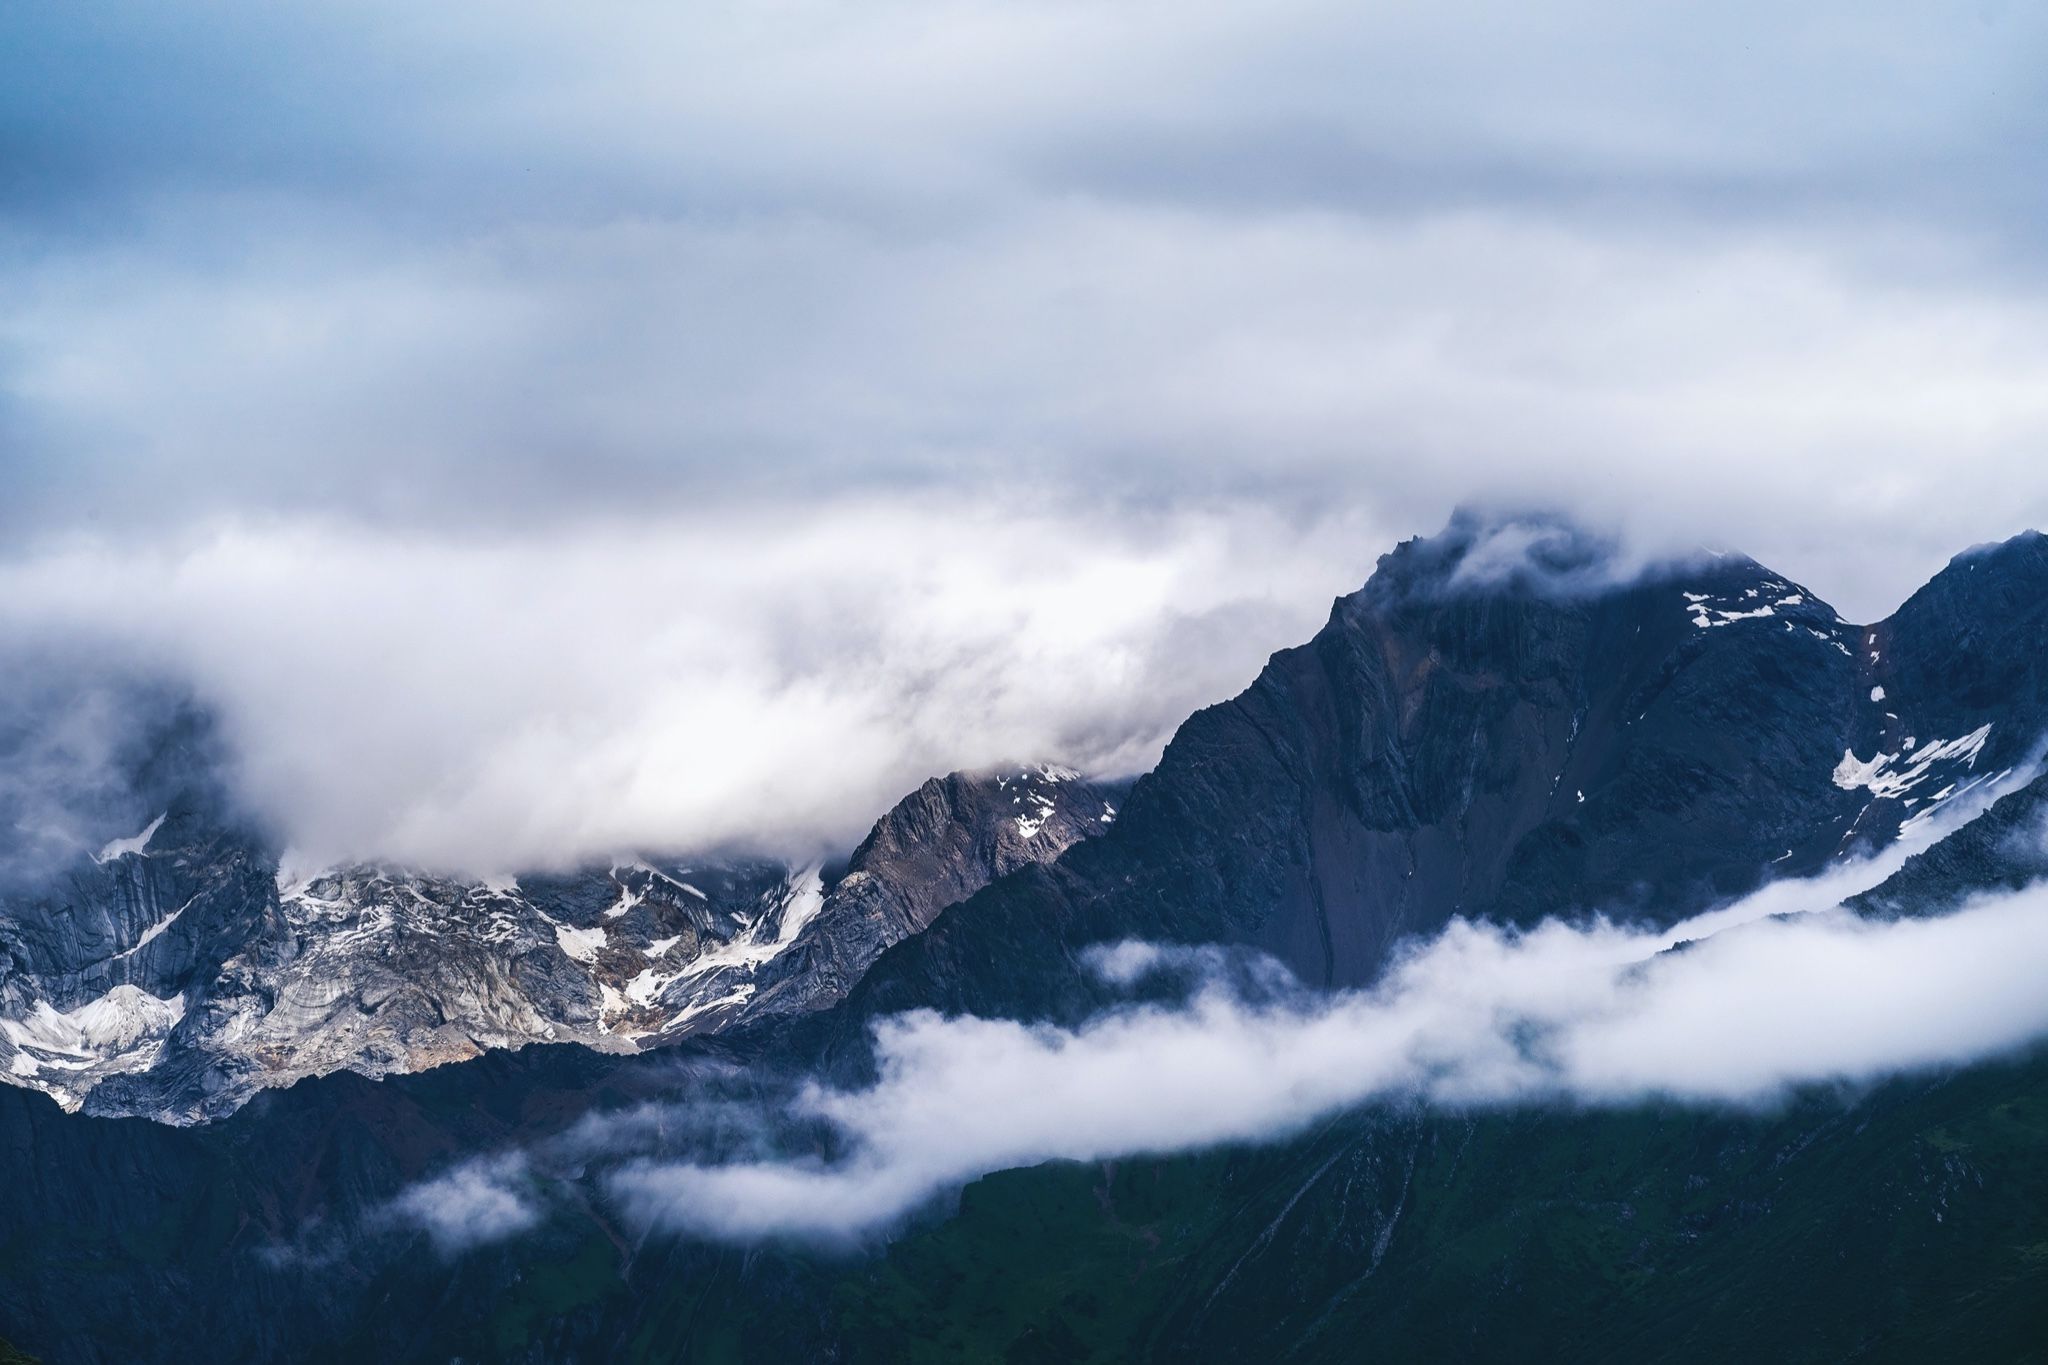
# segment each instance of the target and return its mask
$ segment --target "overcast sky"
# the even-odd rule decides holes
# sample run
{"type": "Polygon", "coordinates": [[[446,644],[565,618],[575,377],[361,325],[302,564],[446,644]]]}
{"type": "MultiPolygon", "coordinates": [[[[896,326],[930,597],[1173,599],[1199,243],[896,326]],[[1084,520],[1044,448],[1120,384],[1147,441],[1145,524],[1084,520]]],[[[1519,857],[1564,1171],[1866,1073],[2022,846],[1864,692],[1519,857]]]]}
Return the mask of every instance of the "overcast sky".
{"type": "Polygon", "coordinates": [[[1730,544],[1804,581],[1855,620],[1881,616],[1957,548],[2048,521],[2047,13],[2025,4],[1583,5],[1276,3],[774,3],[738,5],[14,5],[0,19],[0,629],[87,634],[189,676],[226,714],[251,793],[310,844],[470,864],[748,832],[838,839],[920,772],[1008,753],[1137,766],[1188,708],[1241,687],[1268,650],[1300,638],[1398,536],[1435,529],[1458,501],[1542,499],[1656,545],[1730,544]]]}

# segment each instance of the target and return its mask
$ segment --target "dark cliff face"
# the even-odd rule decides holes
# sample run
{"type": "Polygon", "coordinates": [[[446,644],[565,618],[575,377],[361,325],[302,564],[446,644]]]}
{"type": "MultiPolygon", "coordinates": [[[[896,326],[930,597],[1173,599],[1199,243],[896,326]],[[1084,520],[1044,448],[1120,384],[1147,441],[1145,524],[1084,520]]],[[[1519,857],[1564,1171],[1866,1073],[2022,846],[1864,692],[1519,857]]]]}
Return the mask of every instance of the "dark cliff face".
{"type": "MultiPolygon", "coordinates": [[[[1981,724],[2003,721],[2017,711],[2039,715],[2048,707],[2048,672],[2039,658],[2048,639],[2048,537],[2032,530],[2003,543],[1977,547],[1956,557],[1890,617],[1867,632],[1861,662],[1868,665],[1872,684],[1884,686],[1903,717],[1917,709],[1949,732],[1965,732],[1981,724]]],[[[2011,730],[1995,741],[2000,746],[2020,745],[2024,738],[2011,730]]],[[[1994,749],[1994,754],[2017,756],[2019,749],[1994,749]]]]}
{"type": "Polygon", "coordinates": [[[1459,584],[1457,544],[1407,545],[1388,557],[1365,590],[1340,602],[1315,641],[1277,656],[1246,695],[1194,718],[1130,809],[1130,823],[1222,825],[1198,837],[1231,852],[1267,850],[1263,867],[1219,866],[1221,885],[1262,890],[1223,909],[1246,939],[1275,953],[1307,980],[1340,986],[1371,980],[1399,937],[1436,930],[1455,914],[1526,923],[1550,914],[1597,911],[1667,923],[1754,886],[1791,849],[1776,871],[1809,869],[1834,851],[1851,804],[1829,781],[1855,717],[1847,628],[1808,592],[1743,559],[1713,560],[1627,587],[1557,590],[1514,580],[1478,590],[1459,584]],[[1215,770],[1229,765],[1236,783],[1258,783],[1258,840],[1228,840],[1245,793],[1219,793],[1215,770]],[[1235,810],[1215,812],[1214,796],[1230,794],[1235,810]]]}
{"type": "Polygon", "coordinates": [[[1875,919],[1936,916],[1953,911],[1977,895],[2016,891],[2048,878],[2048,773],[2003,797],[1968,825],[1908,859],[1898,871],[1877,886],[1845,903],[1858,914],[1875,919]]]}
{"type": "MultiPolygon", "coordinates": [[[[1098,1001],[1062,964],[1079,944],[1127,936],[1246,942],[1273,953],[1312,984],[1369,982],[1403,936],[1432,933],[1455,914],[1528,924],[1548,915],[1595,912],[1669,925],[1777,876],[1812,872],[1839,855],[1890,840],[1902,824],[2022,760],[2044,727],[2039,614],[1987,647],[1992,656],[1948,681],[1928,669],[1884,692],[1866,637],[1808,590],[1742,557],[1707,555],[1614,582],[1599,545],[1539,523],[1553,562],[1499,564],[1490,530],[1467,522],[1386,555],[1366,588],[1340,601],[1313,641],[1276,655],[1245,694],[1192,716],[1124,805],[1114,830],[1047,869],[1006,879],[941,917],[932,930],[885,959],[855,997],[863,1013],[927,1003],[991,1012],[1074,1012],[1098,1001]]],[[[2031,593],[2032,556],[1993,569],[1961,561],[1877,633],[1914,641],[1905,659],[1953,657],[1980,610],[2006,612],[2031,593]]]]}

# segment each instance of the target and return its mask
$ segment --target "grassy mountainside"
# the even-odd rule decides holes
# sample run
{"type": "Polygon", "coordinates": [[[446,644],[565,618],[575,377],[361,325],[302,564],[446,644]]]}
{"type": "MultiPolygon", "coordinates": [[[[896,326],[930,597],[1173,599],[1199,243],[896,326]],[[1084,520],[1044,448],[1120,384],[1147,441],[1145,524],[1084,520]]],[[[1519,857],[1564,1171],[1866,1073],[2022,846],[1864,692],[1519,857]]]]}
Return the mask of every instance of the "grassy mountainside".
{"type": "Polygon", "coordinates": [[[1812,1095],[1776,1112],[1745,1115],[1668,1105],[1619,1111],[1512,1111],[1453,1116],[1382,1110],[1349,1116],[1278,1148],[1007,1172],[975,1183],[950,1218],[934,1218],[876,1254],[617,1245],[596,1228],[559,1229],[510,1260],[470,1266],[471,1293],[453,1293],[432,1349],[473,1359],[611,1358],[649,1361],[1054,1362],[1422,1359],[1600,1361],[2039,1360],[2048,1325],[2048,1058],[1895,1084],[1862,1096],[1812,1095]]]}
{"type": "Polygon", "coordinates": [[[1781,1115],[1734,1119],[1681,1109],[1440,1119],[1350,1119],[1280,1151],[1002,1175],[972,1190],[957,1221],[909,1239],[838,1296],[855,1359],[890,1359],[893,1342],[937,1334],[926,1360],[1651,1360],[2038,1360],[2048,1330],[2048,1070],[2038,1064],[1895,1088],[1855,1107],[1817,1098],[1781,1115]]]}

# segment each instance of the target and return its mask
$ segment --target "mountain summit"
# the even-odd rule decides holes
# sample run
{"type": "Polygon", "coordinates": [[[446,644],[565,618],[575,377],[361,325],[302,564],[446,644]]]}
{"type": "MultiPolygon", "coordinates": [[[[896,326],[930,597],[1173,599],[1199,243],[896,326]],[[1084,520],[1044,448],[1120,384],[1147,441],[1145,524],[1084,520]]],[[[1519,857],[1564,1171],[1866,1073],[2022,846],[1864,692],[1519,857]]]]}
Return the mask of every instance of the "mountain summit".
{"type": "Polygon", "coordinates": [[[1887,621],[1848,623],[1811,589],[1738,554],[1620,570],[1606,542],[1551,519],[1488,521],[1462,515],[1440,536],[1401,543],[1307,644],[1278,653],[1243,694],[1191,716],[1124,805],[1115,830],[1048,867],[994,884],[877,966],[854,1003],[877,1014],[931,1001],[977,1013],[1070,1013],[1102,1003],[1084,984],[1027,965],[1066,961],[1081,944],[1122,937],[1243,943],[1272,953],[1305,981],[1333,987],[1372,982],[1403,938],[1435,932],[1456,915],[1528,926],[1550,915],[1600,915],[1666,927],[1777,878],[1815,873],[2020,770],[2048,730],[2048,564],[2039,535],[1959,557],[1887,621]]]}

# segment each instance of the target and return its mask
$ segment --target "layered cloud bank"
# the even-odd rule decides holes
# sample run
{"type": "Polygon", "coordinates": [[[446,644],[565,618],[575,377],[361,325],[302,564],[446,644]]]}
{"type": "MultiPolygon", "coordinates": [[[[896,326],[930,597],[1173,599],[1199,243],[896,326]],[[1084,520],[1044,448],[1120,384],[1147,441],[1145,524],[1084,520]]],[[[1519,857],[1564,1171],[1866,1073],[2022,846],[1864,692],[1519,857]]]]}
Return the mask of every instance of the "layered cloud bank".
{"type": "Polygon", "coordinates": [[[810,1091],[796,1111],[826,1121],[850,1142],[852,1155],[839,1162],[785,1161],[713,1165],[636,1162],[610,1178],[614,1198],[654,1226],[740,1241],[779,1234],[836,1239],[890,1224],[937,1194],[991,1171],[1055,1160],[1093,1160],[1282,1139],[1329,1115],[1377,1100],[1415,1098],[1452,1107],[1532,1102],[1633,1103],[1652,1097],[1747,1105],[1775,1100],[1799,1085],[1863,1081],[1999,1055],[2048,1035],[2048,1001],[2038,987],[2048,963],[2048,890],[1975,904],[1944,919],[1873,924],[1841,913],[1754,924],[1663,957],[1657,941],[1610,928],[1577,929],[1554,923],[1524,936],[1462,923],[1400,964],[1378,991],[1260,1003],[1206,988],[1182,1008],[1133,1008],[1070,1031],[920,1013],[892,1020],[877,1032],[882,1079],[863,1092],[810,1091]]]}
{"type": "MultiPolygon", "coordinates": [[[[1274,518],[1180,513],[1137,519],[911,498],[575,527],[519,537],[366,533],[353,527],[260,526],[229,529],[164,549],[87,544],[0,567],[0,644],[39,641],[85,672],[91,659],[186,686],[220,719],[239,795],[307,861],[378,857],[471,873],[514,871],[640,850],[742,845],[792,856],[850,847],[880,812],[934,773],[1016,759],[1046,759],[1109,773],[1142,770],[1185,714],[1244,686],[1270,651],[1309,634],[1373,533],[1333,518],[1311,537],[1274,518]]],[[[53,753],[23,796],[110,785],[111,738],[80,735],[68,775],[53,753]]],[[[18,691],[0,700],[0,725],[34,699],[18,691]]],[[[87,828],[73,842],[94,849],[111,835],[87,828]]]]}
{"type": "Polygon", "coordinates": [[[1631,1104],[1653,1098],[1747,1107],[1775,1102],[1801,1086],[1856,1084],[2003,1055],[2048,1036],[2048,885],[1976,901],[1944,917],[1872,923],[1835,907],[1986,807],[1994,791],[1880,855],[1810,879],[1784,881],[1662,933],[1552,920],[1524,933],[1465,921],[1407,951],[1375,989],[1330,994],[1303,989],[1274,964],[1227,950],[1124,943],[1095,949],[1090,965],[1105,981],[1130,987],[1166,975],[1185,986],[1175,1003],[1132,1004],[1072,1029],[918,1012],[881,1021],[876,1032],[877,1081],[856,1091],[804,1084],[782,1106],[706,1101],[590,1118],[550,1150],[468,1164],[408,1194],[403,1210],[449,1251],[525,1227],[545,1209],[551,1177],[589,1172],[622,1215],[646,1230],[741,1241],[785,1237],[842,1242],[885,1229],[941,1194],[992,1171],[1056,1160],[1094,1160],[1282,1140],[1335,1113],[1384,1100],[1466,1108],[1532,1103],[1631,1104]]]}

